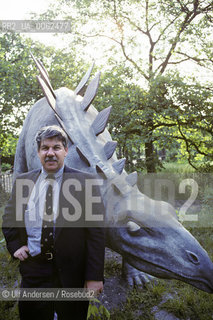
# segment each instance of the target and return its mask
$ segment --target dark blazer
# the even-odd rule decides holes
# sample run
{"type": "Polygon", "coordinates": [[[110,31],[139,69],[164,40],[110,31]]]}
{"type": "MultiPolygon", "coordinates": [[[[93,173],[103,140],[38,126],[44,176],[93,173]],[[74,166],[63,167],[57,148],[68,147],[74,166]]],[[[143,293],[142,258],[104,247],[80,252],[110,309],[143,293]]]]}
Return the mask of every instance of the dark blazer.
{"type": "MultiPolygon", "coordinates": [[[[61,187],[59,199],[59,213],[56,222],[56,228],[54,248],[54,252],[55,262],[63,287],[82,287],[85,280],[103,281],[104,257],[104,249],[105,245],[104,228],[96,226],[90,227],[83,224],[87,204],[85,201],[85,183],[86,179],[96,178],[90,174],[71,168],[65,166],[62,184],[69,179],[77,179],[80,183],[81,187],[81,191],[71,187],[69,191],[72,195],[82,206],[82,212],[81,219],[77,222],[68,224],[64,218],[62,212],[63,208],[68,208],[70,214],[74,213],[74,208],[69,200],[64,194],[61,187]]],[[[14,183],[11,196],[5,208],[5,212],[3,216],[3,223],[2,228],[6,241],[8,250],[13,258],[14,252],[22,246],[27,244],[27,235],[25,226],[23,221],[16,221],[17,208],[16,203],[16,189],[18,179],[27,179],[35,183],[41,171],[39,169],[19,175],[14,183]]],[[[43,276],[48,275],[48,270],[44,266],[39,267],[29,261],[32,259],[28,259],[20,263],[20,271],[23,277],[43,276]]],[[[22,197],[26,199],[25,203],[22,207],[18,207],[19,213],[24,215],[32,188],[24,187],[22,190],[22,197]]],[[[104,207],[102,203],[94,205],[93,214],[104,214],[104,207]]],[[[93,196],[100,196],[100,191],[97,186],[93,186],[93,196]]]]}

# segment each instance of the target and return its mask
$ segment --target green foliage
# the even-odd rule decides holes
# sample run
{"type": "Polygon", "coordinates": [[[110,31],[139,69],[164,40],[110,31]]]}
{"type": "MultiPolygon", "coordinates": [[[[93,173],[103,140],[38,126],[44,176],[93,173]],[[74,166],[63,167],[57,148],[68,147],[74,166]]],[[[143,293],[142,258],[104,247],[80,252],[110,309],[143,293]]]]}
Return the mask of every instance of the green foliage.
{"type": "MultiPolygon", "coordinates": [[[[200,228],[202,227],[209,228],[213,228],[213,218],[212,214],[213,200],[213,190],[212,179],[211,174],[208,178],[208,180],[211,182],[207,184],[202,188],[201,199],[202,202],[200,203],[202,204],[200,214],[199,212],[199,217],[198,222],[196,226],[200,228]]],[[[207,240],[209,244],[212,243],[213,239],[212,235],[210,233],[208,240],[207,240]]]]}
{"type": "MultiPolygon", "coordinates": [[[[202,201],[205,207],[209,208],[211,210],[213,206],[213,191],[212,184],[210,185],[206,185],[203,190],[202,197],[202,201]]],[[[212,182],[212,178],[210,175],[209,180],[210,178],[212,182]]]]}
{"type": "Polygon", "coordinates": [[[5,320],[18,320],[20,319],[18,311],[18,305],[12,301],[0,301],[0,319],[5,320]]]}
{"type": "Polygon", "coordinates": [[[199,172],[208,173],[213,173],[213,162],[211,161],[205,161],[207,162],[200,164],[202,165],[199,165],[197,169],[198,169],[199,172]]]}
{"type": "Polygon", "coordinates": [[[9,33],[11,34],[1,34],[0,39],[1,56],[0,63],[0,87],[1,127],[2,134],[10,132],[14,136],[14,128],[18,128],[21,124],[24,118],[26,111],[22,108],[28,106],[28,103],[34,100],[38,97],[38,87],[35,79],[33,76],[33,72],[31,67],[29,67],[31,59],[29,53],[30,49],[18,34],[9,33]]]}
{"type": "Polygon", "coordinates": [[[99,300],[94,298],[92,301],[90,301],[87,318],[89,320],[97,320],[101,319],[105,320],[110,319],[110,314],[109,312],[99,300]]]}
{"type": "Polygon", "coordinates": [[[2,163],[2,164],[1,168],[3,172],[11,169],[11,165],[6,163],[2,163]]]}
{"type": "Polygon", "coordinates": [[[195,169],[190,166],[187,162],[181,162],[177,163],[171,162],[165,162],[164,165],[164,169],[161,171],[163,172],[177,174],[183,174],[183,176],[191,173],[195,172],[195,169]]]}
{"type": "Polygon", "coordinates": [[[203,159],[213,159],[211,115],[213,106],[211,102],[212,92],[208,90],[197,83],[187,84],[180,76],[172,74],[165,76],[159,76],[151,81],[151,87],[147,90],[141,89],[138,85],[126,82],[122,77],[132,77],[131,71],[127,68],[121,66],[113,68],[113,74],[110,69],[104,73],[100,89],[99,94],[94,103],[98,109],[112,105],[112,115],[110,119],[109,130],[113,138],[118,141],[118,157],[126,157],[126,167],[127,171],[137,170],[139,172],[147,168],[147,162],[152,163],[155,168],[162,169],[162,166],[158,158],[158,151],[165,150],[166,156],[173,150],[173,154],[174,160],[178,158],[182,161],[187,160],[191,166],[197,169],[203,159]],[[147,154],[146,150],[151,143],[151,155],[147,154]]]}
{"type": "MultiPolygon", "coordinates": [[[[0,141],[2,142],[1,145],[0,152],[0,156],[6,157],[15,154],[16,146],[18,139],[18,137],[13,135],[9,132],[8,133],[4,132],[5,133],[0,134],[0,141]]],[[[3,166],[2,165],[2,170],[4,170],[3,166]]]]}
{"type": "Polygon", "coordinates": [[[120,275],[121,273],[121,264],[116,261],[112,259],[105,261],[104,273],[106,278],[107,278],[113,275],[120,275]]]}
{"type": "Polygon", "coordinates": [[[140,132],[140,124],[139,119],[137,120],[134,114],[138,108],[138,105],[143,98],[143,93],[139,87],[131,83],[127,84],[125,80],[126,76],[131,77],[131,71],[127,68],[123,68],[122,66],[113,67],[113,74],[110,69],[105,71],[103,74],[98,94],[94,102],[95,107],[99,110],[111,105],[113,106],[108,128],[112,136],[118,143],[118,147],[117,152],[119,157],[126,157],[126,169],[131,172],[133,168],[139,171],[141,171],[145,166],[143,155],[144,153],[144,146],[141,135],[143,135],[143,131],[140,132]]]}

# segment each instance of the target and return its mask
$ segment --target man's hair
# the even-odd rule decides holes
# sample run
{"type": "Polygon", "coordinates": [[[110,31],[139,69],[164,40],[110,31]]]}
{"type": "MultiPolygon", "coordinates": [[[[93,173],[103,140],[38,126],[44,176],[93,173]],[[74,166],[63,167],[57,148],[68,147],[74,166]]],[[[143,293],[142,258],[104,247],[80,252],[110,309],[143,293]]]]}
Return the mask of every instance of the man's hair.
{"type": "Polygon", "coordinates": [[[57,137],[58,140],[61,141],[65,149],[67,147],[68,143],[68,139],[66,134],[59,126],[55,125],[51,125],[51,126],[42,127],[38,132],[36,136],[37,147],[39,151],[41,144],[41,142],[45,139],[56,137],[57,137]]]}

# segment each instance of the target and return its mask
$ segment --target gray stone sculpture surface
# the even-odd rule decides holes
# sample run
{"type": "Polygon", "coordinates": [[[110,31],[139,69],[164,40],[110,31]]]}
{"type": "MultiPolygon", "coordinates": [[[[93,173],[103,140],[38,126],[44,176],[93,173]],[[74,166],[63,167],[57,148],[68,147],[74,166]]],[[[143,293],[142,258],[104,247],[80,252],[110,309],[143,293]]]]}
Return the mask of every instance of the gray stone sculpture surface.
{"type": "Polygon", "coordinates": [[[145,273],[161,278],[179,279],[209,293],[213,293],[213,265],[207,253],[190,233],[178,222],[174,208],[166,202],[152,200],[140,192],[137,186],[137,174],[133,173],[129,175],[124,171],[125,159],[118,160],[115,152],[116,144],[112,139],[106,127],[110,113],[111,107],[99,112],[91,104],[97,92],[100,74],[98,74],[84,90],[92,70],[92,66],[88,71],[74,92],[66,88],[61,88],[57,90],[53,90],[46,71],[41,62],[33,57],[40,72],[38,79],[46,98],[40,99],[30,110],[25,120],[18,142],[15,160],[14,171],[15,175],[41,167],[36,148],[35,135],[41,127],[54,124],[60,124],[69,136],[69,153],[64,162],[69,166],[88,172],[96,172],[104,177],[101,190],[106,209],[106,222],[107,246],[123,256],[123,273],[129,283],[141,284],[148,281],[150,276],[145,273]],[[85,90],[84,96],[79,95],[85,90]]]}

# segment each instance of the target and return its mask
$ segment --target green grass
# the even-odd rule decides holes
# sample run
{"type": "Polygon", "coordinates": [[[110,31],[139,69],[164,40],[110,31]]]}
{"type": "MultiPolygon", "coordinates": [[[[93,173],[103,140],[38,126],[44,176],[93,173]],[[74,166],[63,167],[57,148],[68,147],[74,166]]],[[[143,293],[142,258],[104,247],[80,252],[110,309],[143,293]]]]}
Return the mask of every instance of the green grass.
{"type": "Polygon", "coordinates": [[[182,319],[199,320],[205,320],[212,319],[213,315],[213,303],[212,296],[206,293],[197,290],[189,286],[183,284],[181,285],[174,285],[173,291],[175,288],[177,293],[173,299],[169,299],[168,301],[161,305],[161,309],[162,308],[169,312],[173,314],[177,317],[182,319]]]}
{"type": "Polygon", "coordinates": [[[176,173],[186,174],[195,172],[195,169],[187,163],[183,162],[185,163],[170,162],[170,163],[165,162],[167,163],[163,163],[163,167],[164,167],[161,172],[173,173],[178,174],[176,173]]]}
{"type": "Polygon", "coordinates": [[[150,320],[154,319],[154,310],[156,310],[156,306],[158,306],[158,310],[164,310],[173,315],[181,319],[188,320],[208,320],[213,319],[213,302],[212,295],[198,290],[189,285],[186,284],[179,281],[171,280],[158,280],[158,283],[153,288],[143,289],[136,288],[132,290],[128,296],[126,303],[123,310],[115,309],[111,311],[111,320],[118,320],[129,319],[136,320],[145,319],[150,320]],[[165,302],[162,302],[166,296],[169,299],[165,302]]]}
{"type": "Polygon", "coordinates": [[[123,310],[115,309],[111,312],[110,320],[121,320],[125,319],[132,320],[147,319],[151,320],[154,319],[154,314],[152,314],[152,309],[161,302],[162,296],[166,291],[165,283],[160,279],[157,285],[150,286],[146,289],[135,288],[128,294],[126,303],[123,310]]]}
{"type": "Polygon", "coordinates": [[[121,268],[121,264],[116,261],[112,259],[105,261],[105,263],[104,274],[106,278],[109,278],[111,276],[120,275],[122,271],[121,268]]]}

